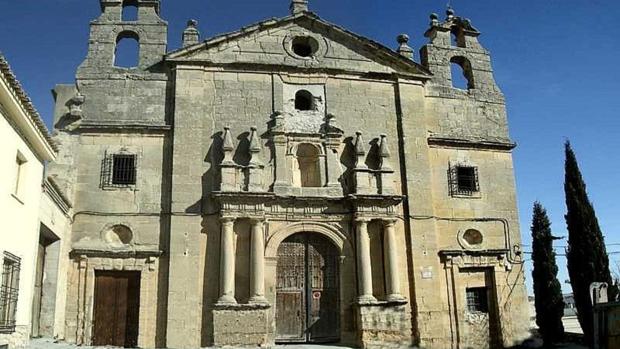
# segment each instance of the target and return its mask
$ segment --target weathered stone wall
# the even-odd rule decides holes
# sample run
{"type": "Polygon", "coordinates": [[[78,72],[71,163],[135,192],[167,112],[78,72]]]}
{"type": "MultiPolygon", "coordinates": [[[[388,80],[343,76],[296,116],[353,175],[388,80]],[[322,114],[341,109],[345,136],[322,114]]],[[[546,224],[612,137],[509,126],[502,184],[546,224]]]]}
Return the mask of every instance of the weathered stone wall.
{"type": "Polygon", "coordinates": [[[433,75],[374,44],[306,15],[286,19],[281,24],[271,21],[171,53],[163,63],[153,66],[165,52],[165,23],[160,20],[154,1],[141,3],[141,24],[118,23],[118,1],[107,1],[103,16],[93,24],[88,58],[79,69],[77,87],[57,86],[57,126],[63,150],[59,164],[50,171],[65,180],[64,185],[76,204],[72,239],[75,259],[68,284],[67,306],[67,340],[89,343],[93,276],[97,268],[120,270],[142,267],[147,316],[141,324],[140,346],[183,348],[216,345],[273,345],[275,340],[276,262],[277,243],[300,229],[329,236],[341,250],[340,299],[341,343],[373,347],[395,347],[416,344],[431,348],[448,348],[456,343],[459,332],[462,345],[485,345],[489,338],[472,336],[482,333],[484,319],[471,319],[465,308],[465,285],[479,284],[480,274],[466,271],[474,267],[493,274],[482,284],[493,291],[500,325],[498,338],[508,347],[522,338],[527,321],[519,317],[519,308],[526,305],[522,266],[513,246],[520,245],[510,141],[503,98],[493,79],[489,58],[470,28],[463,48],[449,46],[449,26],[428,34],[432,42],[422,50],[422,62],[433,75]],[[338,171],[335,188],[293,188],[295,142],[320,139],[330,127],[343,140],[320,156],[337,155],[336,167],[326,161],[318,171],[326,177],[338,171]],[[387,158],[390,190],[406,200],[383,212],[380,205],[360,209],[348,195],[356,192],[356,131],[362,131],[363,163],[374,170],[387,158]],[[266,247],[265,296],[271,307],[248,307],[251,281],[251,224],[249,219],[264,219],[266,247]],[[233,214],[234,296],[239,304],[228,308],[215,305],[220,295],[222,246],[222,210],[233,214]],[[102,184],[102,160],[121,149],[138,155],[137,185],[127,188],[109,188],[102,184]],[[379,302],[357,307],[359,266],[356,260],[356,222],[359,215],[368,220],[372,292],[379,302]],[[112,66],[111,40],[122,30],[136,30],[142,39],[140,68],[123,70],[112,66]],[[384,219],[394,219],[396,258],[401,293],[408,299],[388,305],[384,219]],[[451,164],[467,164],[478,168],[480,190],[470,197],[451,196],[448,175],[451,164]],[[275,194],[267,204],[237,203],[236,211],[219,204],[215,194],[229,184],[238,199],[256,200],[245,191],[244,172],[258,176],[250,194],[275,194]],[[451,88],[450,60],[457,56],[468,57],[475,86],[467,91],[451,88]],[[272,133],[278,117],[293,135],[285,136],[286,171],[280,173],[272,133]],[[300,58],[292,52],[291,40],[298,35],[313,38],[320,45],[313,58],[300,58]],[[107,230],[116,223],[130,228],[134,235],[130,246],[115,246],[105,239],[107,230]],[[317,110],[302,112],[295,110],[294,96],[300,88],[312,92],[317,110]],[[481,231],[483,243],[473,247],[463,243],[463,234],[468,228],[481,231]],[[225,155],[232,155],[231,176],[223,184],[221,163],[225,155]],[[389,157],[378,158],[381,134],[385,134],[389,157]],[[132,253],[156,254],[163,251],[160,259],[132,259],[132,253]],[[223,148],[225,131],[232,137],[232,150],[223,148]],[[257,149],[251,149],[251,128],[256,127],[257,149]],[[286,182],[284,189],[275,189],[278,180],[286,182]],[[116,252],[126,253],[124,260],[112,256],[116,252]]]}

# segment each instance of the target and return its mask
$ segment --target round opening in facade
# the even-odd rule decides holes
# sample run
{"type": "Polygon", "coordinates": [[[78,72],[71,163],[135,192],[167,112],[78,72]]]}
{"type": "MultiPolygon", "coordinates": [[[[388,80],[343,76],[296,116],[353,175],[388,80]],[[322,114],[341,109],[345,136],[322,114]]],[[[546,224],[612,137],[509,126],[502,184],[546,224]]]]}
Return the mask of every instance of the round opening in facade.
{"type": "Polygon", "coordinates": [[[311,57],[318,51],[319,47],[318,41],[312,37],[302,36],[297,36],[292,41],[292,50],[297,56],[304,57],[311,57]]]}
{"type": "Polygon", "coordinates": [[[133,238],[133,234],[130,228],[124,225],[115,225],[107,230],[105,233],[104,238],[106,242],[113,246],[121,246],[128,245],[132,242],[133,238]]]}
{"type": "Polygon", "coordinates": [[[469,229],[464,232],[463,237],[464,241],[471,246],[475,246],[480,245],[483,243],[483,236],[481,232],[477,230],[473,229],[469,229]]]}

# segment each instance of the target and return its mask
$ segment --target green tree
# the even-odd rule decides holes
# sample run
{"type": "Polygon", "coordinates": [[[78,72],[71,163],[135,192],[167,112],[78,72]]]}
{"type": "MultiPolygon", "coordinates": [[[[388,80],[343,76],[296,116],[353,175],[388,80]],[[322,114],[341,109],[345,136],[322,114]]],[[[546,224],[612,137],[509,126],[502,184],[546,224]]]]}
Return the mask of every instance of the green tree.
{"type": "Polygon", "coordinates": [[[531,231],[533,244],[532,249],[533,268],[532,275],[535,298],[536,320],[539,330],[545,346],[550,346],[554,343],[558,343],[563,339],[564,329],[562,322],[564,303],[561,289],[561,285],[557,278],[558,268],[556,262],[556,255],[553,249],[553,240],[558,239],[551,234],[550,223],[546,211],[539,202],[534,202],[531,231]]]}
{"type": "Polygon", "coordinates": [[[594,282],[605,282],[609,285],[608,292],[610,300],[615,299],[618,290],[612,282],[609,266],[609,262],[603,236],[593,207],[588,197],[585,185],[574,153],[568,140],[565,144],[565,181],[564,185],[567,209],[566,220],[568,232],[567,264],[579,320],[587,343],[592,343],[593,333],[593,308],[589,292],[590,284],[594,282]]]}

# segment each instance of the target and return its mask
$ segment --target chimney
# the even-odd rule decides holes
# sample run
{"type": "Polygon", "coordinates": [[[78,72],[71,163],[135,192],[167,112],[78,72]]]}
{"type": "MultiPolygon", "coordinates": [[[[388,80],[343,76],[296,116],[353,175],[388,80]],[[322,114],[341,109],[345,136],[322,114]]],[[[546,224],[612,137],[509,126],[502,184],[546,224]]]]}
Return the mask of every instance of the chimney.
{"type": "Polygon", "coordinates": [[[291,13],[292,15],[296,15],[304,12],[308,12],[308,0],[292,0],[290,7],[291,13]]]}

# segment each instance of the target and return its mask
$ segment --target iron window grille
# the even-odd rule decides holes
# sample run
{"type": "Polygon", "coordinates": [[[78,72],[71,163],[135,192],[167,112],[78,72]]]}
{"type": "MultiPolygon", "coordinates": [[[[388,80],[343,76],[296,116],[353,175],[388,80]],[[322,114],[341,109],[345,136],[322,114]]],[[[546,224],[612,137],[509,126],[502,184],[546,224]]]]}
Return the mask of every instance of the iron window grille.
{"type": "Polygon", "coordinates": [[[474,313],[488,313],[489,306],[488,305],[488,293],[486,287],[478,287],[474,288],[466,288],[467,307],[469,312],[474,313]]]}
{"type": "Polygon", "coordinates": [[[1,283],[0,288],[0,333],[11,333],[15,331],[15,319],[19,290],[19,278],[21,262],[20,258],[7,252],[4,252],[1,283]]]}
{"type": "Polygon", "coordinates": [[[102,179],[101,177],[102,187],[128,187],[136,184],[136,174],[137,170],[136,161],[136,154],[106,154],[102,164],[102,179]]]}
{"type": "Polygon", "coordinates": [[[448,174],[450,193],[451,196],[472,196],[480,191],[478,171],[477,167],[469,166],[456,165],[449,167],[448,174]]]}

